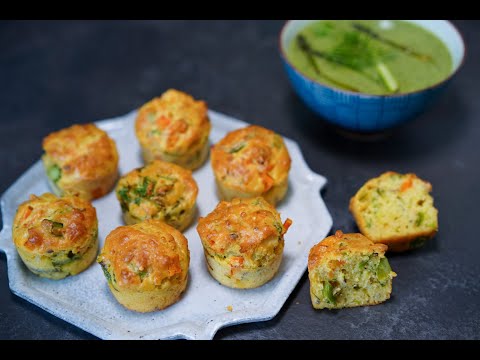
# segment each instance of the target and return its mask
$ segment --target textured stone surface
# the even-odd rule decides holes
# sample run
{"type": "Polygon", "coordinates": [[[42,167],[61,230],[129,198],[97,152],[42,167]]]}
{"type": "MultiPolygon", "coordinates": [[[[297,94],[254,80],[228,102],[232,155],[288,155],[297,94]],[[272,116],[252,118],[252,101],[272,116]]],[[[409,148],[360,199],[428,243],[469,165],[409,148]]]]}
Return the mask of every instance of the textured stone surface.
{"type": "MultiPolygon", "coordinates": [[[[390,256],[392,268],[397,272],[392,299],[383,305],[334,311],[313,311],[308,292],[309,283],[305,275],[277,317],[268,322],[235,326],[219,330],[216,339],[480,339],[480,263],[478,259],[480,244],[477,239],[480,168],[478,164],[478,141],[480,134],[478,91],[480,44],[474,39],[480,28],[479,21],[455,21],[467,42],[467,58],[463,68],[433,109],[397,131],[391,137],[375,142],[362,142],[345,139],[327,127],[300,102],[291,89],[283,72],[277,49],[277,38],[282,22],[274,21],[261,22],[257,21],[29,22],[0,22],[0,94],[0,193],[40,157],[42,138],[50,132],[75,122],[81,123],[124,114],[170,87],[176,87],[206,100],[211,108],[253,123],[263,125],[290,137],[299,143],[311,169],[330,179],[323,195],[334,221],[333,230],[355,231],[356,227],[348,210],[348,200],[367,179],[387,170],[412,171],[431,182],[439,217],[440,231],[435,240],[416,252],[390,256]]],[[[5,256],[0,254],[0,339],[76,339],[93,337],[11,294],[8,288],[5,256]]]]}

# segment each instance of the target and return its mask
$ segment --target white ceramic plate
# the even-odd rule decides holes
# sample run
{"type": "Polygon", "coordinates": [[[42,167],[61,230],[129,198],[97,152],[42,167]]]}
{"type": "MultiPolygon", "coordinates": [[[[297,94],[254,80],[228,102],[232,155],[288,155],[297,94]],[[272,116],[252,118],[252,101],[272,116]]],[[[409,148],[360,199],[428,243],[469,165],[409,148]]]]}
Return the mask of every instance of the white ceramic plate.
{"type": "MultiPolygon", "coordinates": [[[[332,225],[332,219],[320,195],[320,191],[327,179],[310,171],[303,158],[299,147],[293,140],[285,139],[292,161],[288,194],[278,207],[283,222],[288,216],[294,221],[285,237],[284,257],[278,273],[273,280],[260,288],[248,290],[231,289],[221,285],[210,276],[206,268],[201,242],[195,228],[196,222],[186,230],[191,256],[189,286],[179,302],[162,311],[143,314],[127,310],[118,303],[110,292],[100,266],[95,263],[79,275],[56,281],[37,277],[28,271],[17,254],[11,239],[11,225],[17,206],[32,194],[41,194],[49,190],[41,162],[37,162],[14,183],[1,197],[1,208],[3,216],[3,228],[0,234],[0,249],[7,254],[9,285],[12,292],[58,317],[104,339],[211,339],[221,327],[242,323],[269,320],[277,314],[305,271],[309,249],[326,236],[332,225]]],[[[134,168],[142,165],[139,146],[134,134],[135,111],[124,116],[97,122],[115,140],[120,154],[120,171],[122,175],[134,168]]],[[[120,206],[112,191],[106,196],[93,202],[99,219],[99,239],[101,244],[108,233],[122,223],[120,206]]],[[[214,179],[209,161],[193,173],[199,187],[199,195],[197,201],[199,215],[204,216],[214,209],[219,200],[216,195],[214,179]]],[[[212,122],[211,142],[216,143],[228,132],[249,124],[210,110],[210,118],[212,122]]]]}

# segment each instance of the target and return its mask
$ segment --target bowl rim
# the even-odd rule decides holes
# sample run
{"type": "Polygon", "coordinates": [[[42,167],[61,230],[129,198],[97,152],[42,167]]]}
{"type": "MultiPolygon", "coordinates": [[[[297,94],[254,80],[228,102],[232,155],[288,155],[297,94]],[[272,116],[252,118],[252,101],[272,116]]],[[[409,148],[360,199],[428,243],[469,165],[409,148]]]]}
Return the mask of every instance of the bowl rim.
{"type": "MultiPolygon", "coordinates": [[[[461,32],[458,29],[450,20],[441,20],[449,24],[454,32],[456,32],[462,44],[463,50],[459,64],[449,75],[442,80],[427,87],[422,88],[418,90],[396,94],[372,94],[350,91],[351,90],[342,89],[328,85],[307,75],[296,67],[288,58],[286,54],[286,49],[283,48],[282,41],[286,28],[291,21],[298,21],[298,19],[293,20],[287,20],[282,27],[278,37],[278,45],[281,57],[284,61],[286,63],[301,76],[319,85],[334,91],[342,92],[354,96],[366,98],[384,99],[385,98],[399,98],[417,94],[437,88],[449,81],[463,66],[465,61],[467,50],[466,44],[461,32]]],[[[444,42],[441,38],[440,41],[444,42]]]]}

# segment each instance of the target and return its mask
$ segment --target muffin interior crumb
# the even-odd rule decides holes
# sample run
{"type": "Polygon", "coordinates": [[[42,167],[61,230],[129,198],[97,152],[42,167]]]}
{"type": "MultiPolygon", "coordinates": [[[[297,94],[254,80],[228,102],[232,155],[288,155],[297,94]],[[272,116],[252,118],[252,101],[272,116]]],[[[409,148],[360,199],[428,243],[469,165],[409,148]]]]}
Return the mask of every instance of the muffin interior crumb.
{"type": "Polygon", "coordinates": [[[366,183],[353,198],[351,208],[356,215],[357,220],[360,230],[367,236],[375,241],[380,241],[394,239],[414,239],[410,244],[410,248],[421,246],[425,240],[435,233],[438,227],[437,212],[433,204],[433,198],[429,193],[431,189],[430,184],[421,180],[413,174],[404,175],[391,172],[383,175],[366,183]]]}
{"type": "Polygon", "coordinates": [[[330,260],[326,263],[316,268],[313,273],[313,281],[316,285],[312,289],[312,293],[316,307],[321,308],[337,308],[367,305],[382,302],[389,298],[390,293],[388,285],[391,283],[391,269],[388,260],[384,257],[380,257],[378,253],[348,254],[346,253],[339,258],[330,260]]]}

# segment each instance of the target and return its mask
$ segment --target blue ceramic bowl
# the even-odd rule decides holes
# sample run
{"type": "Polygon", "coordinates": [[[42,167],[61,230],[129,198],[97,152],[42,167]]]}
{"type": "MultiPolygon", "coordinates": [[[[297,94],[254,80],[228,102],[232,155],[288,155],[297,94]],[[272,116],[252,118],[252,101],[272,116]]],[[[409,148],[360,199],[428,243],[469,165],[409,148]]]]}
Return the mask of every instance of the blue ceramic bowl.
{"type": "Polygon", "coordinates": [[[450,75],[442,81],[430,87],[417,91],[408,93],[391,95],[371,95],[358,93],[331,87],[309,77],[298,70],[287,58],[286,51],[298,32],[310,23],[319,20],[291,20],[286,22],[281,32],[280,39],[280,53],[288,76],[295,91],[306,104],[316,113],[329,122],[342,128],[351,131],[365,133],[380,132],[401,124],[415,117],[431,105],[463,63],[465,48],[463,40],[459,32],[450,22],[443,20],[402,20],[411,22],[431,32],[444,42],[452,57],[453,63],[453,68],[450,75]]]}

